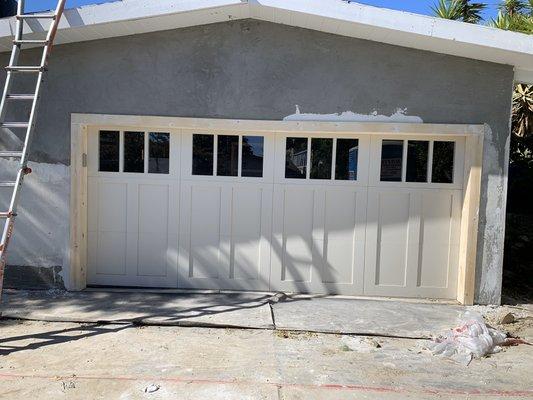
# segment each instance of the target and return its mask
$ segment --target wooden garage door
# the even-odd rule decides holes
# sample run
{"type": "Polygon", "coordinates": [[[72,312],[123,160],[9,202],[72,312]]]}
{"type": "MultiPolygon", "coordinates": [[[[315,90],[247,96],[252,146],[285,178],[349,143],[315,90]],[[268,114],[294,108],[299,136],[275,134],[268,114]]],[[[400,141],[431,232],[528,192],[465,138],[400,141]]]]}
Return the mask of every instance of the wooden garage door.
{"type": "Polygon", "coordinates": [[[331,134],[173,131],[93,129],[89,135],[88,240],[88,284],[98,285],[287,291],[311,293],[360,294],[407,297],[455,298],[456,293],[464,163],[464,138],[397,135],[391,137],[368,134],[331,134]]]}
{"type": "Polygon", "coordinates": [[[276,142],[276,165],[274,195],[272,251],[272,268],[271,289],[276,290],[301,292],[324,293],[360,294],[363,290],[364,252],[367,197],[369,137],[350,135],[331,137],[297,134],[293,135],[279,135],[276,142]]]}
{"type": "Polygon", "coordinates": [[[241,134],[183,133],[181,198],[179,240],[179,286],[185,288],[256,290],[269,290],[270,264],[270,246],[272,211],[272,178],[273,148],[272,135],[247,133],[241,134]]]}
{"type": "Polygon", "coordinates": [[[365,264],[365,294],[386,296],[413,297],[456,298],[462,196],[464,165],[464,138],[443,137],[433,139],[414,137],[373,137],[371,147],[371,163],[368,195],[367,228],[365,264]]]}
{"type": "Polygon", "coordinates": [[[177,287],[177,246],[179,174],[179,135],[172,135],[168,132],[159,132],[140,130],[112,130],[91,130],[88,139],[88,261],[87,283],[91,285],[139,286],[146,287],[177,287]]]}

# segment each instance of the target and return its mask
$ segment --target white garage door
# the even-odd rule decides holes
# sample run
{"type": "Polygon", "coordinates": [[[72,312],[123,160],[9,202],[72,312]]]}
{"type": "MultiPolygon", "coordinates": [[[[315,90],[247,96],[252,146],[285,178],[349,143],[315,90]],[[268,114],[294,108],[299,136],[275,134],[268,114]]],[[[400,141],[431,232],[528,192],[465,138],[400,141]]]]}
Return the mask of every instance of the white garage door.
{"type": "Polygon", "coordinates": [[[89,131],[88,186],[88,283],[94,285],[290,291],[299,292],[454,298],[456,293],[460,218],[464,167],[464,137],[379,136],[368,134],[316,135],[255,132],[237,133],[103,129],[94,128],[89,131]]]}

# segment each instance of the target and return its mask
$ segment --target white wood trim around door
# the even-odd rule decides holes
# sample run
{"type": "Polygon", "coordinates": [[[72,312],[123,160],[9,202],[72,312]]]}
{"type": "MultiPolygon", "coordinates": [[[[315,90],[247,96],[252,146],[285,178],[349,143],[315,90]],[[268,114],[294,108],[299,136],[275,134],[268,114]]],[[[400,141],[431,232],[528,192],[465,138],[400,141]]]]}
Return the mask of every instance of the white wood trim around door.
{"type": "MultiPolygon", "coordinates": [[[[429,140],[458,139],[461,144],[459,150],[463,154],[460,171],[455,171],[464,183],[464,195],[453,199],[453,214],[462,209],[459,247],[457,251],[459,260],[458,276],[449,278],[457,280],[457,299],[463,303],[471,303],[473,299],[473,288],[475,272],[476,246],[471,244],[477,239],[477,213],[479,207],[480,185],[480,161],[483,137],[486,127],[481,125],[380,123],[267,121],[206,119],[167,117],[79,114],[72,114],[71,125],[71,194],[70,217],[70,271],[67,285],[69,290],[80,290],[85,288],[87,280],[87,246],[88,228],[87,205],[88,179],[87,166],[88,148],[88,132],[91,128],[125,130],[141,127],[144,131],[153,130],[181,132],[182,139],[189,137],[192,132],[203,132],[242,135],[256,133],[272,139],[272,144],[285,136],[326,137],[338,138],[344,135],[374,142],[380,137],[423,138],[429,140]]],[[[323,211],[320,206],[323,202],[323,189],[329,187],[349,193],[359,199],[357,183],[347,187],[332,180],[325,182],[310,182],[306,185],[295,181],[293,187],[305,190],[314,188],[314,198],[315,216],[320,218],[323,211]]],[[[273,176],[266,174],[259,184],[274,184],[274,193],[261,189],[263,201],[273,201],[282,194],[281,189],[285,182],[277,169],[284,162],[278,158],[283,157],[278,146],[272,167],[264,170],[273,172],[273,176]]],[[[363,252],[365,232],[355,225],[354,248],[363,252]]],[[[271,220],[273,243],[280,229],[279,215],[263,215],[266,221],[271,220]]],[[[370,194],[364,194],[360,201],[365,211],[356,210],[354,219],[359,223],[367,217],[367,198],[370,194]]],[[[353,294],[360,294],[364,279],[361,275],[355,284],[353,294]]],[[[298,290],[297,285],[280,284],[279,290],[298,290]]],[[[369,169],[360,171],[367,176],[369,187],[373,186],[369,169]]],[[[312,238],[317,239],[319,233],[324,233],[324,228],[313,229],[312,238]]],[[[261,262],[271,263],[276,270],[279,260],[265,260],[261,262]]],[[[267,271],[261,270],[262,281],[267,279],[267,271]]],[[[211,187],[215,183],[206,178],[204,184],[211,187]]],[[[412,198],[414,207],[421,206],[416,198],[412,198]]],[[[252,285],[250,289],[265,289],[260,285],[256,288],[252,285]]],[[[371,160],[362,160],[366,165],[370,165],[371,160]]],[[[176,202],[183,201],[182,194],[176,202]]],[[[324,285],[316,288],[319,293],[324,285]]],[[[428,190],[440,188],[428,186],[428,190]]],[[[181,154],[181,162],[186,164],[181,154]]],[[[385,294],[378,290],[375,294],[385,294]]]]}

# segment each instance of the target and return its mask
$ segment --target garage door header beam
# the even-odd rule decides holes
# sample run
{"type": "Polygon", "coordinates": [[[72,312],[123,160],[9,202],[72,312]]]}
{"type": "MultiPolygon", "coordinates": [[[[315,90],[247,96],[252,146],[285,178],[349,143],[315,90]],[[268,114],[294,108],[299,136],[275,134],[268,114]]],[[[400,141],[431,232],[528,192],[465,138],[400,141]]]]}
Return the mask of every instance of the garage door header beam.
{"type": "Polygon", "coordinates": [[[172,117],[95,114],[71,114],[71,121],[72,125],[87,125],[131,127],[146,126],[156,129],[190,129],[206,131],[261,132],[295,133],[299,132],[312,133],[352,133],[373,135],[382,134],[411,134],[415,135],[426,134],[434,136],[463,136],[480,135],[484,133],[485,125],[408,123],[394,122],[357,122],[335,121],[274,121],[230,119],[215,119],[172,117]]]}

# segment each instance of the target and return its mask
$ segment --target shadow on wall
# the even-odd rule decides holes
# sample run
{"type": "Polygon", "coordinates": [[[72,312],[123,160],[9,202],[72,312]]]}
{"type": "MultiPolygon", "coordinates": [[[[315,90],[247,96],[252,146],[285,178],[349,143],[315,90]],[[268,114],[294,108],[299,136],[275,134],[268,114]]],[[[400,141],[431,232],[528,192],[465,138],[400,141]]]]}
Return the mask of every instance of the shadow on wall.
{"type": "MultiPolygon", "coordinates": [[[[31,288],[54,287],[64,287],[63,280],[59,275],[68,254],[69,210],[69,167],[61,164],[51,164],[30,162],[29,166],[33,172],[27,176],[21,194],[13,238],[8,251],[8,267],[6,271],[6,286],[31,288]],[[15,266],[33,266],[19,268],[15,266]]],[[[13,160],[0,159],[0,181],[13,181],[18,167],[18,162],[13,160]]],[[[12,188],[0,188],[0,206],[3,211],[8,209],[9,200],[12,192],[12,188]]]]}

